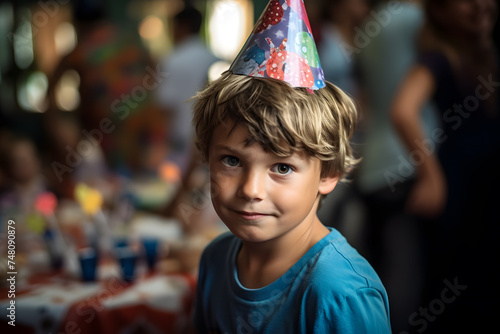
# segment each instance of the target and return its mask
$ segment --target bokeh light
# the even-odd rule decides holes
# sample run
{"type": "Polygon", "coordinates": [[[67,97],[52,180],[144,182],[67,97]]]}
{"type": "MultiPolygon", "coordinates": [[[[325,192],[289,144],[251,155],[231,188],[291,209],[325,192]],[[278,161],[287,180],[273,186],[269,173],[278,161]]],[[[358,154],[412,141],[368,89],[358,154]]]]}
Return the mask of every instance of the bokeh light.
{"type": "Polygon", "coordinates": [[[59,109],[66,111],[73,111],[79,106],[80,102],[80,96],[79,92],[80,78],[79,74],[74,70],[67,70],[62,76],[56,88],[55,96],[57,105],[59,109]]]}
{"type": "Polygon", "coordinates": [[[181,176],[181,172],[179,167],[175,164],[171,162],[164,162],[159,168],[159,175],[162,180],[168,183],[176,183],[180,181],[181,176]]]}
{"type": "Polygon", "coordinates": [[[33,39],[31,23],[31,12],[27,9],[22,11],[21,15],[22,19],[21,19],[15,32],[12,37],[13,39],[14,53],[14,57],[16,65],[21,69],[25,69],[29,67],[32,63],[34,59],[33,44],[33,39]]]}
{"type": "Polygon", "coordinates": [[[64,56],[71,52],[75,47],[77,43],[77,35],[74,27],[72,23],[66,22],[62,22],[57,28],[54,35],[56,53],[60,56],[64,56]]]}
{"type": "Polygon", "coordinates": [[[48,79],[46,75],[39,71],[37,71],[30,74],[26,80],[20,83],[17,96],[19,105],[25,110],[35,112],[44,112],[47,107],[47,102],[46,97],[48,86],[48,79]]]}
{"type": "Polygon", "coordinates": [[[216,0],[213,4],[213,11],[210,16],[208,25],[210,46],[213,53],[220,58],[230,60],[234,59],[248,36],[249,32],[245,23],[249,21],[249,13],[253,12],[248,7],[252,5],[249,1],[227,0],[216,0]]]}
{"type": "Polygon", "coordinates": [[[208,74],[209,81],[212,81],[218,78],[224,71],[228,70],[231,64],[230,62],[226,61],[218,61],[211,65],[209,69],[208,74]]]}
{"type": "Polygon", "coordinates": [[[153,39],[157,38],[163,33],[164,27],[162,20],[158,16],[150,15],[143,19],[139,27],[139,33],[142,38],[147,39],[153,39]]]}

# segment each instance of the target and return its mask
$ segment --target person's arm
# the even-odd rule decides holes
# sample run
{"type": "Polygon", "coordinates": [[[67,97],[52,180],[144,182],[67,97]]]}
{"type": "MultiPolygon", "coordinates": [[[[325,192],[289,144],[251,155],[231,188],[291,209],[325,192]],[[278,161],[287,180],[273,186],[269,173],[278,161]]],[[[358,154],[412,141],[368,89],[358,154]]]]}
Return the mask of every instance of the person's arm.
{"type": "Polygon", "coordinates": [[[421,121],[421,111],[424,104],[429,101],[436,88],[435,79],[430,70],[421,65],[416,65],[409,73],[402,83],[401,87],[394,100],[391,112],[391,119],[403,142],[406,146],[409,154],[419,163],[415,166],[417,174],[416,182],[408,198],[407,211],[429,217],[433,217],[439,214],[444,208],[446,201],[446,189],[445,178],[440,164],[434,152],[425,151],[423,144],[425,139],[421,121]]]}

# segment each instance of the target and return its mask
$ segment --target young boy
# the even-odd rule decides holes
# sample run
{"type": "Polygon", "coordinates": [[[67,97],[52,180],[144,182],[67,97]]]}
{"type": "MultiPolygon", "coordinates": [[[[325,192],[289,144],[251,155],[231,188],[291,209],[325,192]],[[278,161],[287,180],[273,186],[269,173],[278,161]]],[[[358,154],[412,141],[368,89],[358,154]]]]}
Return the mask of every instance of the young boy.
{"type": "Polygon", "coordinates": [[[217,237],[205,250],[200,261],[194,321],[199,333],[356,333],[384,334],[391,332],[387,294],[378,276],[368,262],[351,247],[337,230],[325,227],[315,215],[321,199],[333,190],[340,179],[353,168],[356,163],[349,142],[355,128],[356,110],[350,98],[334,85],[324,81],[303,3],[299,0],[270,1],[251,36],[229,70],[196,96],[193,119],[198,147],[209,165],[213,207],[230,232],[217,237]],[[284,38],[284,30],[290,34],[284,38]]]}
{"type": "Polygon", "coordinates": [[[386,291],[374,270],[347,242],[337,230],[325,227],[315,215],[322,196],[332,191],[343,174],[349,171],[355,162],[349,143],[355,124],[356,112],[351,100],[340,90],[330,83],[312,94],[301,88],[293,88],[283,81],[250,77],[226,73],[198,95],[194,108],[194,120],[199,148],[208,162],[211,176],[212,200],[215,210],[231,232],[220,236],[207,247],[201,259],[195,313],[195,325],[201,333],[390,333],[389,309],[386,291]]]}

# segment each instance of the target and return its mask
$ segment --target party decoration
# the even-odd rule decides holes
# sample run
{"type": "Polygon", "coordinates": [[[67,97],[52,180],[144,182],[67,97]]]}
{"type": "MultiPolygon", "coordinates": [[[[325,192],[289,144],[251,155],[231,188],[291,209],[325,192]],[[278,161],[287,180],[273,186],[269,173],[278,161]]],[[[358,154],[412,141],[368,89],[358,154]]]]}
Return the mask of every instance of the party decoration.
{"type": "Polygon", "coordinates": [[[27,227],[30,230],[35,233],[39,234],[43,234],[45,230],[46,226],[46,222],[42,215],[38,213],[31,213],[26,217],[27,227]]]}
{"type": "Polygon", "coordinates": [[[83,211],[87,214],[92,216],[96,214],[101,209],[103,201],[102,194],[101,196],[100,192],[82,183],[78,183],[75,189],[75,196],[77,200],[81,206],[83,211]]]}
{"type": "Polygon", "coordinates": [[[324,75],[321,66],[317,49],[315,44],[307,14],[302,0],[275,0],[270,2],[259,19],[252,33],[247,40],[241,51],[231,65],[230,70],[233,74],[237,74],[257,77],[278,79],[288,83],[293,87],[302,87],[311,91],[325,87],[324,75]]]}
{"type": "Polygon", "coordinates": [[[57,206],[57,199],[55,195],[53,193],[49,192],[43,192],[36,197],[35,202],[35,206],[36,210],[46,216],[50,216],[53,215],[54,211],[57,206]]]}

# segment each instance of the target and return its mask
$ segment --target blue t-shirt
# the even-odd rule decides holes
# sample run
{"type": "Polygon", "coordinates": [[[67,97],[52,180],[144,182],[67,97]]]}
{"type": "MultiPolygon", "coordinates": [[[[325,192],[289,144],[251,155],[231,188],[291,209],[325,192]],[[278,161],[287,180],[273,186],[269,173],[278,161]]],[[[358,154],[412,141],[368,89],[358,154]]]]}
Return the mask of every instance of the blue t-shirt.
{"type": "Polygon", "coordinates": [[[236,261],[242,242],[229,232],[218,237],[207,247],[202,256],[200,266],[194,320],[199,333],[228,333],[233,334],[246,333],[288,333],[351,333],[360,334],[365,333],[376,334],[391,333],[387,293],[378,276],[370,265],[346,240],[337,230],[330,228],[331,232],[317,243],[281,277],[267,286],[257,289],[249,289],[242,286],[238,278],[236,261]]]}

